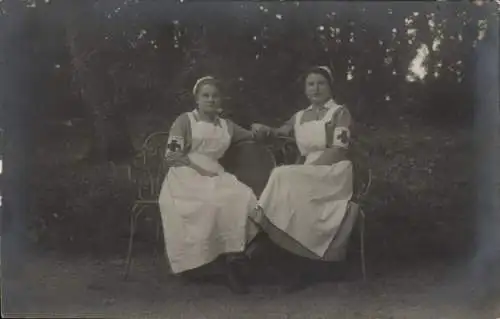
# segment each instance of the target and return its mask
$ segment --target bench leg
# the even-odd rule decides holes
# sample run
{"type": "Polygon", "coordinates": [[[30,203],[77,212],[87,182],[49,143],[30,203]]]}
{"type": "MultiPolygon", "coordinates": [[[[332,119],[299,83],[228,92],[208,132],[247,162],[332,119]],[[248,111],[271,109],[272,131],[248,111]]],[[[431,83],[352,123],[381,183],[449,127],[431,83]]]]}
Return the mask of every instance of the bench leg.
{"type": "Polygon", "coordinates": [[[133,247],[133,243],[136,227],[136,223],[138,218],[142,212],[146,207],[147,206],[143,206],[138,210],[139,205],[135,204],[132,209],[130,219],[130,229],[129,240],[128,249],[125,268],[124,277],[124,279],[127,279],[130,271],[131,262],[132,258],[133,247]]]}
{"type": "Polygon", "coordinates": [[[157,222],[156,227],[155,247],[155,249],[154,247],[155,257],[157,257],[159,256],[161,252],[158,251],[158,246],[157,246],[160,241],[160,233],[162,225],[161,224],[161,219],[160,222],[157,222]]]}
{"type": "Polygon", "coordinates": [[[365,253],[364,237],[365,227],[365,216],[364,212],[360,209],[360,245],[361,269],[363,277],[363,280],[366,281],[366,272],[365,253]]]}

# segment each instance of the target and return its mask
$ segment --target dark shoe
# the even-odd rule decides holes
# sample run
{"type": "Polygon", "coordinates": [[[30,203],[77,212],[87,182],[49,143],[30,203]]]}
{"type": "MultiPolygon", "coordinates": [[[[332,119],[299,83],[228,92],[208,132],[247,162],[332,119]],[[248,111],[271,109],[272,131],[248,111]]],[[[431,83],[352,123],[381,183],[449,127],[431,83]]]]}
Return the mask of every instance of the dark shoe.
{"type": "Polygon", "coordinates": [[[238,294],[247,294],[250,292],[248,287],[244,282],[237,272],[233,270],[229,270],[227,274],[227,282],[228,286],[233,293],[238,294]]]}
{"type": "Polygon", "coordinates": [[[227,282],[229,287],[233,293],[240,294],[249,294],[249,289],[245,282],[243,272],[244,274],[244,269],[247,264],[247,260],[244,255],[230,255],[226,257],[226,262],[227,282]]]}
{"type": "Polygon", "coordinates": [[[286,293],[294,293],[303,290],[307,288],[313,283],[312,279],[312,275],[311,271],[313,271],[310,267],[310,261],[304,258],[295,256],[288,256],[291,257],[286,259],[289,263],[284,274],[287,276],[284,278],[285,284],[282,290],[286,293]]]}
{"type": "Polygon", "coordinates": [[[260,234],[260,236],[254,239],[245,252],[249,263],[252,267],[251,271],[254,271],[254,268],[266,268],[270,263],[274,265],[274,262],[270,260],[276,259],[275,247],[271,240],[264,234],[260,234]]]}
{"type": "Polygon", "coordinates": [[[285,284],[283,288],[283,292],[288,293],[293,293],[301,291],[309,287],[311,283],[311,282],[302,275],[298,275],[293,277],[285,284]]]}
{"type": "Polygon", "coordinates": [[[248,245],[245,250],[245,255],[250,259],[258,259],[264,255],[265,251],[264,247],[268,240],[269,240],[266,234],[264,233],[260,233],[256,235],[256,236],[248,245]]]}

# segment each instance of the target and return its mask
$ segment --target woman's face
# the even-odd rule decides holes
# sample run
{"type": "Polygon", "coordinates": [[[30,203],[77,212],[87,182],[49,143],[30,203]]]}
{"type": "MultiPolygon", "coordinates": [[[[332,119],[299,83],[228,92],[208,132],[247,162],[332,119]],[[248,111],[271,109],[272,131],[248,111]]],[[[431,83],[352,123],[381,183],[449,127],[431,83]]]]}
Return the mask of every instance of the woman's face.
{"type": "Polygon", "coordinates": [[[331,97],[331,91],[328,80],[322,75],[317,73],[311,73],[306,77],[305,84],[305,92],[307,97],[311,103],[317,105],[321,105],[327,102],[331,97]]]}
{"type": "Polygon", "coordinates": [[[200,111],[209,114],[218,114],[220,109],[221,101],[220,93],[216,85],[210,83],[206,83],[201,85],[197,93],[196,98],[196,102],[200,111]]]}

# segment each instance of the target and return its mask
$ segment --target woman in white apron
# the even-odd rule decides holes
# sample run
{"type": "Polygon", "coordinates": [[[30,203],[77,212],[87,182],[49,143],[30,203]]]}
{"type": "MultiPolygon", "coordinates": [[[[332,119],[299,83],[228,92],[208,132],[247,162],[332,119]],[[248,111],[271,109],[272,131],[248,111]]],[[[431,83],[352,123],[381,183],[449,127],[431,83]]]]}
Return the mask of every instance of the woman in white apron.
{"type": "MultiPolygon", "coordinates": [[[[348,210],[348,205],[353,192],[352,174],[352,163],[348,160],[347,151],[349,143],[351,118],[346,107],[336,104],[332,98],[332,75],[329,67],[315,67],[306,74],[305,83],[305,92],[311,104],[309,107],[298,112],[286,123],[281,127],[276,129],[260,124],[253,124],[252,129],[256,135],[287,136],[294,135],[298,148],[306,160],[303,164],[282,166],[274,169],[251,217],[275,244],[296,255],[322,261],[338,261],[343,259],[345,254],[345,234],[351,232],[352,222],[344,227],[348,210]]],[[[304,269],[292,273],[291,284],[287,289],[294,290],[304,287],[305,282],[303,276],[304,269]]]]}
{"type": "Polygon", "coordinates": [[[252,133],[230,121],[219,117],[221,99],[217,81],[212,77],[205,77],[198,80],[192,90],[198,107],[194,110],[183,114],[176,119],[171,128],[166,154],[166,159],[170,167],[159,196],[159,203],[164,233],[165,245],[172,272],[177,274],[198,268],[213,261],[219,256],[224,255],[229,287],[236,293],[247,293],[247,288],[243,282],[238,267],[241,261],[246,245],[256,233],[256,227],[248,220],[248,215],[255,207],[257,200],[252,190],[225,171],[218,161],[223,155],[232,142],[252,138],[252,133]]]}

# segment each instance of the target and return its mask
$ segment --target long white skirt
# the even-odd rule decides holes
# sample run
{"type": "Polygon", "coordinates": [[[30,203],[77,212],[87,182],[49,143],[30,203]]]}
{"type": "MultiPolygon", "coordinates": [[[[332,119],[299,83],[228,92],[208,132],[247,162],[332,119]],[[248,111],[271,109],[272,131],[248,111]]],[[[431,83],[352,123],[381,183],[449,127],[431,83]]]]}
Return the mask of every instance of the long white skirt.
{"type": "Polygon", "coordinates": [[[352,163],[348,161],[342,161],[331,166],[297,165],[282,166],[274,169],[259,201],[259,206],[263,209],[257,209],[252,213],[251,218],[260,225],[263,230],[268,233],[271,239],[279,245],[300,255],[315,259],[332,260],[338,260],[343,259],[343,247],[356,219],[358,211],[350,202],[353,193],[352,178],[352,163]]]}
{"type": "Polygon", "coordinates": [[[241,182],[234,176],[225,172],[215,177],[206,177],[199,174],[194,169],[187,167],[176,167],[170,169],[163,183],[159,198],[159,203],[163,226],[165,245],[172,272],[177,273],[196,268],[213,261],[222,253],[243,252],[247,242],[251,240],[257,232],[255,226],[248,218],[249,214],[255,207],[257,200],[252,190],[241,182]]]}

